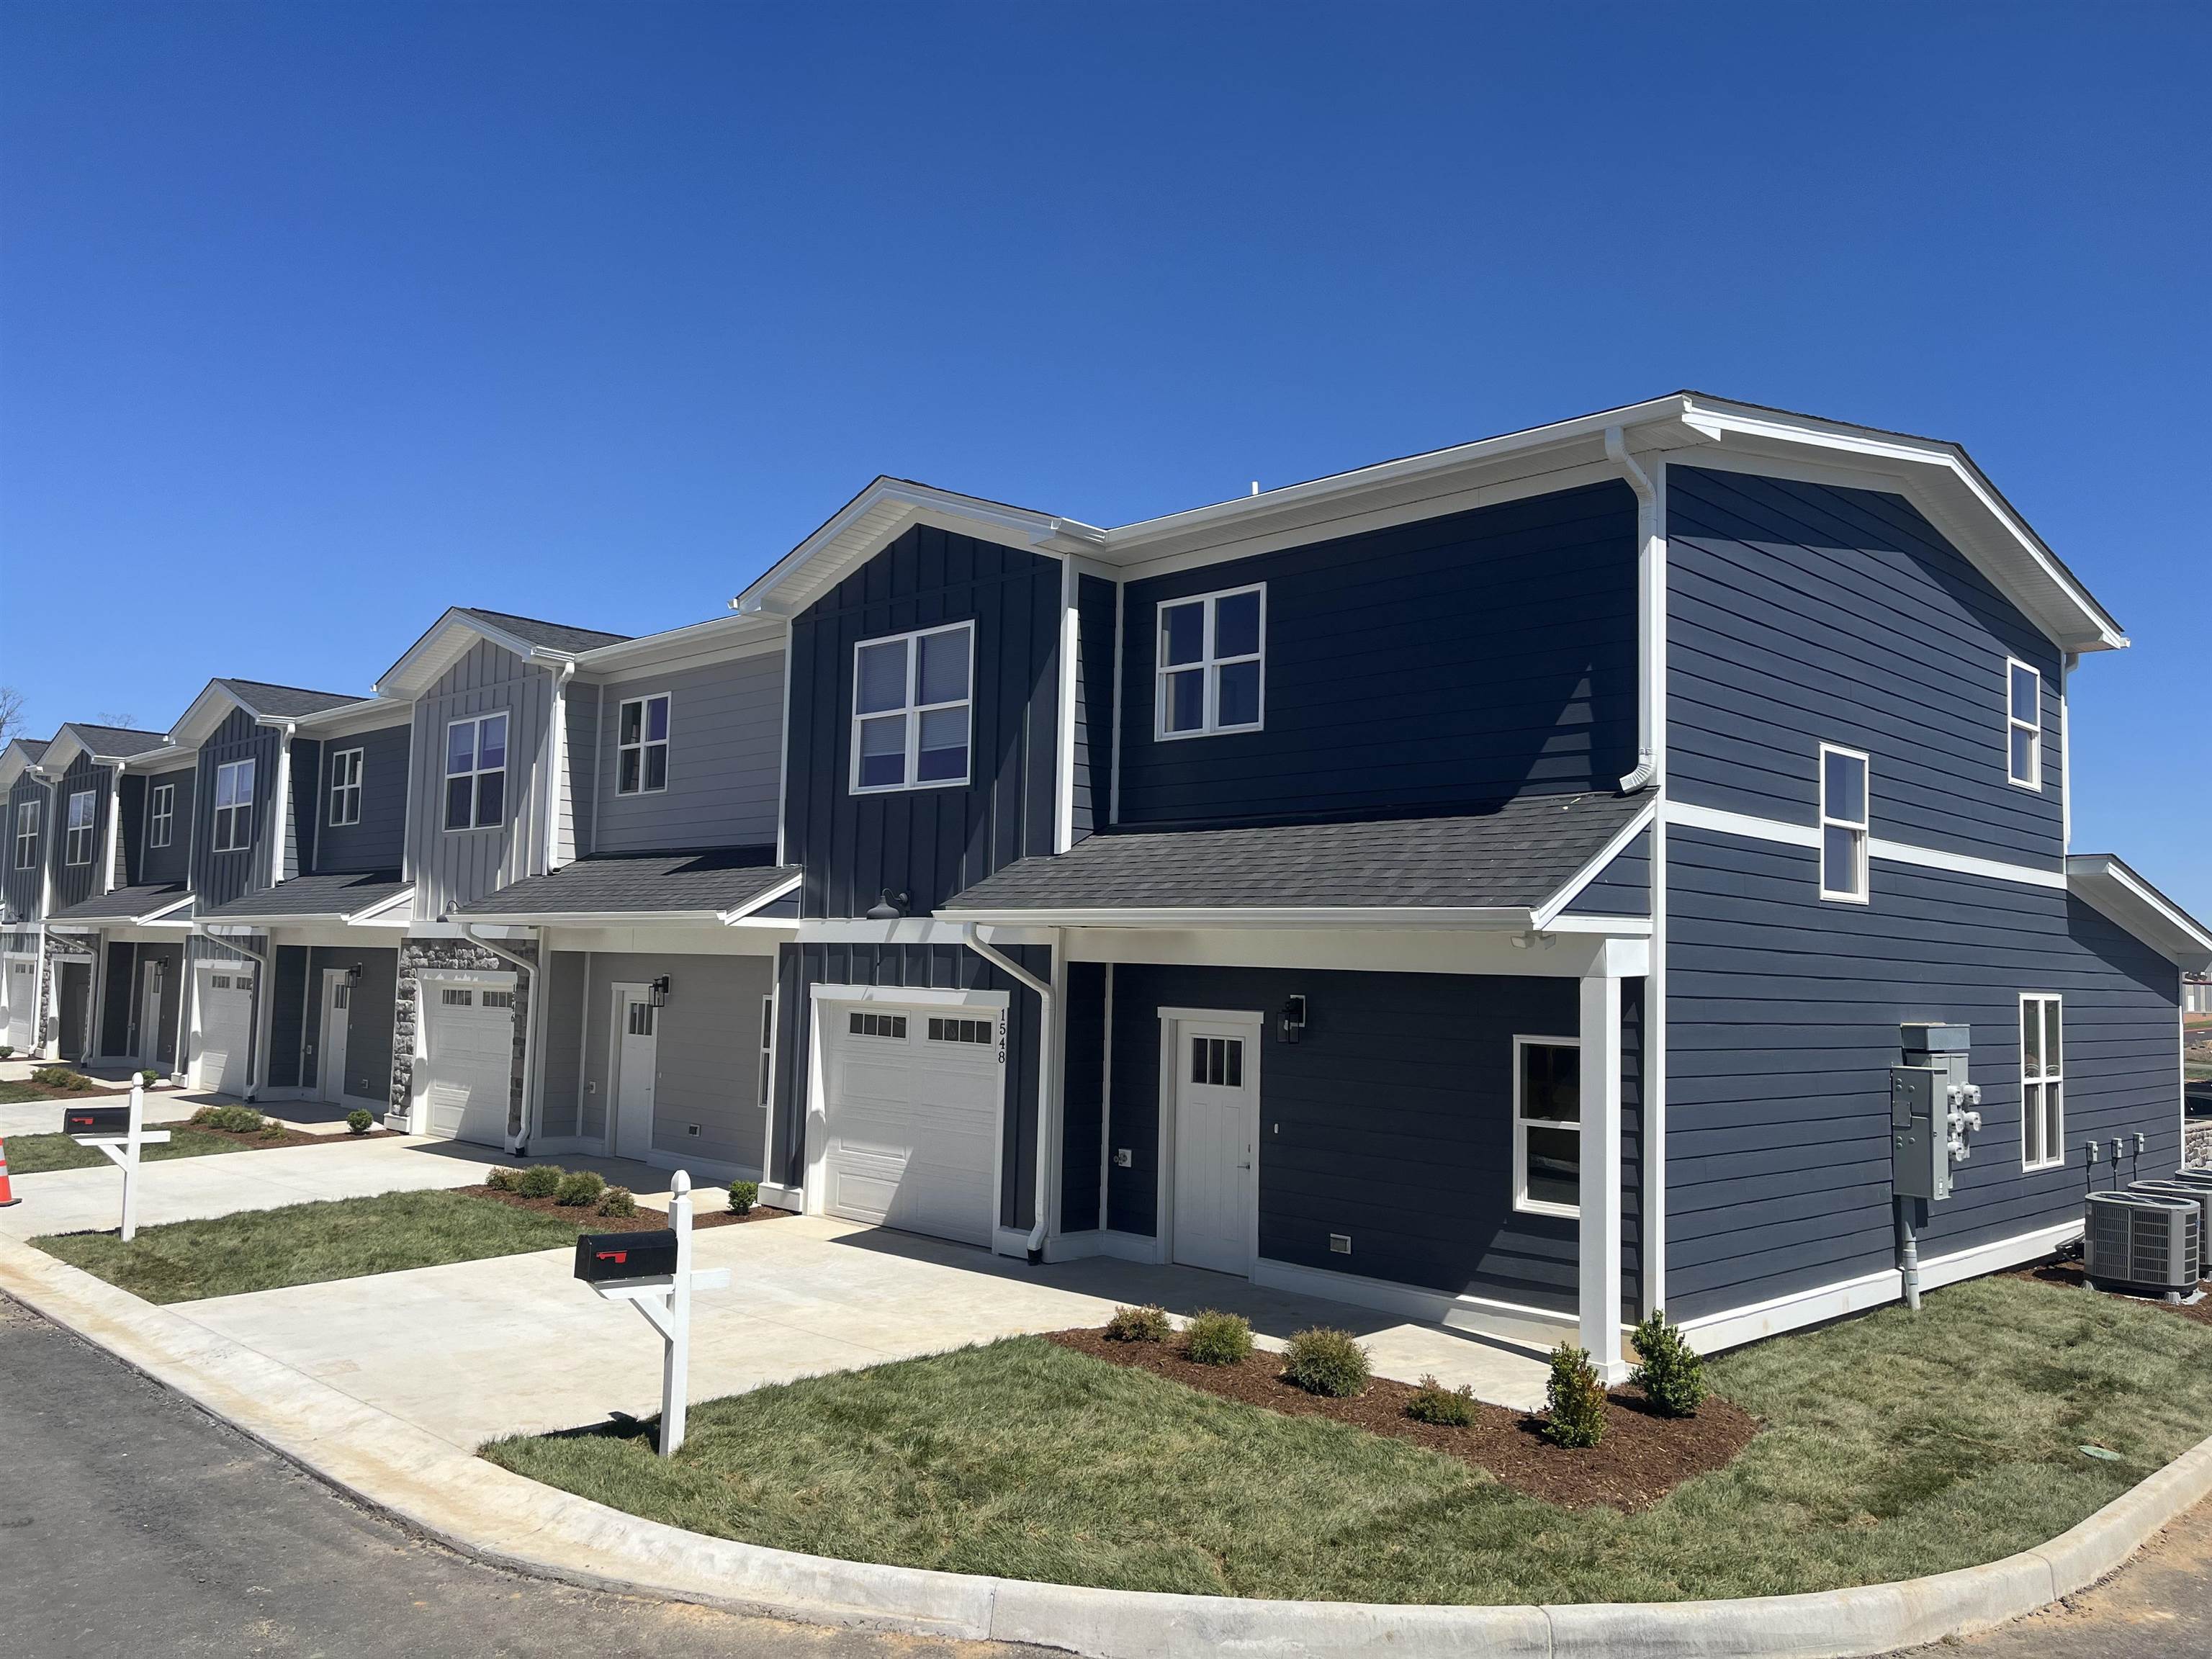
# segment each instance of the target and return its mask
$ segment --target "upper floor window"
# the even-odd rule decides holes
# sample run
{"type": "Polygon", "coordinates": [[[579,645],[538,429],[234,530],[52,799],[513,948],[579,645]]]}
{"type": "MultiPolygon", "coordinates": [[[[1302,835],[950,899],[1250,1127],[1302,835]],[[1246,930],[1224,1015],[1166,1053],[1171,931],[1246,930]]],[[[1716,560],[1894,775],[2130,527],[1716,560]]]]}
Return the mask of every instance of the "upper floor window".
{"type": "Polygon", "coordinates": [[[1265,586],[1257,586],[1160,605],[1156,722],[1156,737],[1168,738],[1259,729],[1262,726],[1265,586]]]}
{"type": "Polygon", "coordinates": [[[15,867],[21,871],[36,867],[40,812],[40,803],[33,801],[19,802],[15,824],[15,867]]]}
{"type": "Polygon", "coordinates": [[[1515,1208],[1521,1211],[1568,1216],[1579,1215],[1581,1156],[1579,1095],[1579,1042],[1574,1039],[1516,1036],[1514,1041],[1515,1159],[1515,1208]]]}
{"type": "Polygon", "coordinates": [[[666,693],[622,701],[618,714],[617,793],[623,794],[659,792],[667,788],[671,698],[666,693]]]}
{"type": "Polygon", "coordinates": [[[95,791],[86,790],[72,793],[68,799],[65,841],[65,863],[73,866],[87,865],[92,862],[96,799],[95,791]]]}
{"type": "Polygon", "coordinates": [[[495,826],[504,823],[504,789],[507,742],[508,716],[505,712],[451,722],[447,728],[445,828],[453,830],[495,826]]]}
{"type": "Polygon", "coordinates": [[[1864,754],[1823,744],[1820,750],[1820,898],[1864,903],[1869,902],[1869,757],[1864,754]]]}
{"type": "Polygon", "coordinates": [[[217,853],[246,849],[251,844],[256,763],[252,758],[219,765],[216,773],[213,845],[217,853]]]}
{"type": "Polygon", "coordinates": [[[333,828],[359,824],[361,817],[365,750],[360,747],[335,752],[331,761],[329,811],[329,823],[333,828]]]}
{"type": "Polygon", "coordinates": [[[2008,659],[2008,776],[2012,784],[2031,789],[2040,790],[2042,763],[2041,698],[2041,675],[2039,670],[2014,659],[2008,659]]]}
{"type": "Polygon", "coordinates": [[[173,783],[159,783],[150,788],[148,842],[150,848],[167,848],[173,841],[176,786],[173,783]]]}
{"type": "Polygon", "coordinates": [[[855,648],[852,789],[858,793],[966,784],[969,775],[973,623],[964,623],[861,643],[855,648]]]}
{"type": "Polygon", "coordinates": [[[2062,1000],[2057,995],[2029,994],[2021,997],[2023,1169],[2051,1168],[2063,1164],[2062,1000]]]}

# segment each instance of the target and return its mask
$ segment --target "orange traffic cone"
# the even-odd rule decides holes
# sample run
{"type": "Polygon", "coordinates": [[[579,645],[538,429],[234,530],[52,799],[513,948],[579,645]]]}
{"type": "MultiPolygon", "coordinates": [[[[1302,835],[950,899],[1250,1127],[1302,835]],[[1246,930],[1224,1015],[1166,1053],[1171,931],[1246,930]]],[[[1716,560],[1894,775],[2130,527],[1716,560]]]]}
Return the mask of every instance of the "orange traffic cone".
{"type": "Polygon", "coordinates": [[[8,1171],[3,1139],[0,1139],[0,1207],[7,1207],[20,1202],[12,1194],[8,1171]]]}

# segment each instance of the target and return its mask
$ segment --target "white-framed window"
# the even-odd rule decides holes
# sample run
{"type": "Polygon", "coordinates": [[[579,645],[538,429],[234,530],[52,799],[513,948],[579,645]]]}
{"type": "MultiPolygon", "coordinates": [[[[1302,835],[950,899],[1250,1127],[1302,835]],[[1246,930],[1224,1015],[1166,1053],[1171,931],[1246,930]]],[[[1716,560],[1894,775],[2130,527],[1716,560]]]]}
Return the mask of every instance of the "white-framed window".
{"type": "Polygon", "coordinates": [[[2039,670],[2015,659],[2007,659],[2007,760],[2008,781],[2018,787],[2040,791],[2042,767],[2041,698],[2042,678],[2039,670]]]}
{"type": "Polygon", "coordinates": [[[149,790],[149,847],[155,848],[167,848],[173,841],[176,786],[173,783],[156,783],[149,790]]]}
{"type": "Polygon", "coordinates": [[[515,993],[512,991],[486,990],[481,994],[481,1006],[487,1008],[502,1008],[511,1010],[515,1006],[515,993]]]}
{"type": "Polygon", "coordinates": [[[331,758],[328,823],[334,828],[357,824],[361,822],[365,750],[359,747],[334,752],[331,758]]]}
{"type": "Polygon", "coordinates": [[[475,995],[473,991],[467,988],[447,987],[441,988],[440,1000],[441,1006],[465,1007],[474,1006],[475,995]]]}
{"type": "Polygon", "coordinates": [[[1579,1216],[1581,1155],[1579,1083],[1580,1043],[1576,1038],[1516,1036],[1514,1039],[1514,1207],[1516,1211],[1569,1217],[1579,1216]]]}
{"type": "Polygon", "coordinates": [[[1160,604],[1158,610],[1155,735],[1162,740],[1261,729],[1263,723],[1266,588],[1258,585],[1160,604]]]}
{"type": "Polygon", "coordinates": [[[671,696],[666,693],[622,701],[618,708],[617,793],[624,795],[665,791],[668,778],[671,696]]]}
{"type": "Polygon", "coordinates": [[[2021,998],[2022,1107],[2022,1168],[2030,1170],[2059,1167],[2065,1163],[2063,1133],[2063,1085],[2062,998],[2057,994],[2024,994],[2021,998]]]}
{"type": "Polygon", "coordinates": [[[88,790],[71,793],[68,799],[66,811],[64,854],[65,862],[71,866],[88,865],[92,860],[96,811],[96,792],[88,790]]]}
{"type": "Polygon", "coordinates": [[[854,651],[851,790],[854,793],[965,785],[969,780],[974,625],[968,622],[860,642],[854,651]]]}
{"type": "Polygon", "coordinates": [[[775,998],[772,993],[763,999],[757,1102],[764,1110],[769,1106],[773,1083],[774,1049],[775,1021],[775,998]]]}
{"type": "Polygon", "coordinates": [[[504,793],[509,715],[502,712],[453,721],[447,726],[445,827],[448,831],[499,826],[504,823],[504,793]]]}
{"type": "Polygon", "coordinates": [[[220,765],[216,769],[212,846],[216,853],[245,850],[251,845],[256,763],[251,758],[220,765]]]}
{"type": "Polygon", "coordinates": [[[929,1041],[985,1045],[994,1043],[996,1040],[995,1024],[993,1020],[963,1018],[943,1018],[933,1016],[927,1020],[927,1034],[929,1041]]]}
{"type": "Polygon", "coordinates": [[[855,1011],[848,1014],[848,1035],[904,1041],[908,1032],[906,1016],[855,1011]]]}
{"type": "Polygon", "coordinates": [[[19,802],[15,830],[15,867],[19,870],[29,870],[36,867],[40,804],[35,801],[19,802]]]}
{"type": "Polygon", "coordinates": [[[1820,749],[1820,897],[1824,900],[1865,903],[1869,901],[1869,757],[1865,753],[1823,744],[1820,749]]]}

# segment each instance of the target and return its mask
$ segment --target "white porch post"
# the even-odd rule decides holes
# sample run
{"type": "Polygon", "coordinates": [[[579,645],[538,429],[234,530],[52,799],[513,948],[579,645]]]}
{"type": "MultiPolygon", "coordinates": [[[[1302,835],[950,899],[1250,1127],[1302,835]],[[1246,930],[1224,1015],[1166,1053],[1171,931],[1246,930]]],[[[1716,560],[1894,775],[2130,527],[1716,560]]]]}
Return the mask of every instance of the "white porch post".
{"type": "Polygon", "coordinates": [[[1579,1345],[1588,1350],[1602,1381],[1609,1386],[1626,1380],[1629,1366],[1623,1361],[1620,1334],[1622,1218],[1621,979],[1611,944],[1601,947],[1590,971],[1579,981],[1581,1155],[1578,1289],[1579,1345]]]}

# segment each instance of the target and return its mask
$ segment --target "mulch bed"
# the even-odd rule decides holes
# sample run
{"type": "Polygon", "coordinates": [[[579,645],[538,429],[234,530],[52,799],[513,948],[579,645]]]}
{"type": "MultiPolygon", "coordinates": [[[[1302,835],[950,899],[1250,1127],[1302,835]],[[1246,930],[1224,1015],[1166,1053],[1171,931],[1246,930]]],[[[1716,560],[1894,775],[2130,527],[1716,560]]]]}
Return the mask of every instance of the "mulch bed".
{"type": "Polygon", "coordinates": [[[149,1124],[149,1128],[190,1129],[193,1134],[216,1136],[251,1150],[316,1145],[334,1145],[389,1136],[397,1133],[387,1129],[373,1129],[362,1134],[315,1134],[287,1128],[276,1134],[260,1131],[233,1131],[219,1129],[209,1125],[179,1121],[149,1124]]]}
{"type": "MultiPolygon", "coordinates": [[[[671,1225],[666,1212],[640,1205],[634,1217],[598,1216],[593,1206],[562,1206],[551,1197],[535,1198],[483,1185],[473,1185],[455,1189],[465,1195],[488,1199],[517,1208],[557,1215],[586,1224],[589,1231],[609,1233],[661,1230],[671,1225]]],[[[726,1225],[785,1218],[794,1212],[760,1205],[742,1216],[726,1210],[709,1211],[694,1204],[693,1231],[726,1225]]]]}
{"type": "MultiPolygon", "coordinates": [[[[2014,1271],[2011,1277],[2076,1289],[2087,1287],[2087,1278],[2079,1262],[2055,1259],[2014,1271]]],[[[2212,1325],[2212,1280],[2204,1284],[2205,1294],[2191,1305],[2175,1305],[2156,1297],[2127,1297],[2124,1298],[2200,1323],[2212,1325]]]]}
{"type": "Polygon", "coordinates": [[[1405,1413],[1417,1389],[1378,1376],[1358,1396],[1341,1400],[1311,1395],[1280,1376],[1281,1356],[1259,1350],[1238,1366],[1206,1366],[1183,1358],[1177,1339],[1163,1344],[1110,1341],[1097,1328],[1050,1333],[1046,1340],[1097,1358],[1152,1373],[1218,1395],[1290,1415],[1318,1415],[1385,1436],[1403,1439],[1485,1471],[1520,1493],[1571,1510],[1604,1505],[1626,1513],[1647,1508],[1687,1479],[1728,1465],[1759,1431],[1758,1420],[1729,1401],[1711,1396],[1692,1419],[1668,1419],[1652,1413],[1638,1390],[1623,1387],[1609,1395],[1607,1431],[1597,1448],[1566,1449],[1542,1437],[1539,1417],[1478,1402],[1473,1425],[1455,1427],[1420,1423],[1405,1413]]]}

